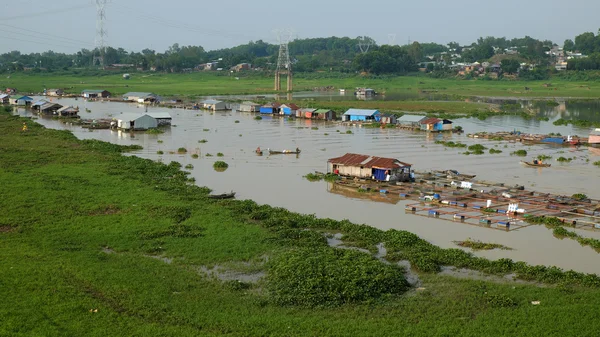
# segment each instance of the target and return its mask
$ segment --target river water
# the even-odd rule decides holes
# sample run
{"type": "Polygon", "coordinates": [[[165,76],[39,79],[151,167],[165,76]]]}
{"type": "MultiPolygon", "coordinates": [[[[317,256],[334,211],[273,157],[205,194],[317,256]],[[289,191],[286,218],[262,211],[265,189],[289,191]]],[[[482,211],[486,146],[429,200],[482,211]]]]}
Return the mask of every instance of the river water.
{"type": "MultiPolygon", "coordinates": [[[[505,257],[534,264],[553,265],[566,269],[600,274],[597,252],[572,240],[558,240],[543,225],[507,232],[405,214],[403,201],[396,204],[357,199],[330,192],[327,182],[309,182],[302,176],[315,170],[325,172],[327,160],[349,152],[391,157],[413,164],[415,170],[455,169],[462,173],[477,174],[478,179],[523,185],[528,189],[567,195],[583,193],[593,198],[600,198],[600,191],[597,187],[600,169],[591,163],[600,160],[600,154],[589,149],[541,145],[525,146],[521,144],[468,138],[463,134],[441,135],[390,129],[372,129],[353,126],[345,127],[336,123],[263,116],[263,120],[254,120],[255,114],[235,112],[216,112],[148,107],[148,111],[168,111],[173,118],[173,125],[160,134],[133,133],[109,130],[89,130],[50,119],[38,118],[38,122],[50,128],[71,130],[79,139],[97,139],[123,145],[136,144],[144,147],[133,155],[164,162],[177,161],[184,166],[191,164],[194,168],[189,170],[199,186],[207,186],[217,193],[235,191],[237,199],[249,199],[298,212],[368,224],[381,229],[397,229],[408,230],[441,247],[456,247],[453,241],[470,239],[499,243],[515,249],[480,252],[475,254],[493,259],[505,257]],[[434,142],[439,139],[458,141],[468,144],[478,143],[502,150],[502,154],[464,155],[465,150],[446,148],[434,142]],[[529,168],[520,164],[520,158],[509,155],[517,149],[526,149],[531,157],[543,154],[553,156],[551,168],[529,168]],[[257,156],[254,152],[257,146],[279,150],[301,148],[300,156],[290,155],[257,156]],[[211,165],[217,160],[224,160],[230,166],[225,172],[216,172],[211,165]],[[553,160],[560,156],[575,158],[571,163],[561,164],[553,160]],[[181,147],[188,149],[186,154],[174,153],[181,147]],[[225,155],[221,159],[215,155],[220,152],[225,155]],[[191,154],[199,154],[199,159],[193,159],[191,154]]],[[[567,101],[556,107],[545,107],[538,112],[550,118],[550,121],[527,120],[516,116],[496,116],[483,121],[475,119],[457,119],[454,124],[463,126],[466,133],[485,131],[517,130],[530,133],[556,132],[586,136],[589,130],[566,126],[553,126],[552,121],[578,114],[593,114],[593,109],[581,105],[571,112],[567,101]]],[[[123,112],[143,112],[146,108],[136,104],[60,99],[59,104],[80,106],[82,118],[99,118],[116,117],[123,112]]],[[[600,239],[600,232],[578,231],[581,235],[600,239]]],[[[18,110],[21,115],[29,115],[26,110],[18,110]]]]}

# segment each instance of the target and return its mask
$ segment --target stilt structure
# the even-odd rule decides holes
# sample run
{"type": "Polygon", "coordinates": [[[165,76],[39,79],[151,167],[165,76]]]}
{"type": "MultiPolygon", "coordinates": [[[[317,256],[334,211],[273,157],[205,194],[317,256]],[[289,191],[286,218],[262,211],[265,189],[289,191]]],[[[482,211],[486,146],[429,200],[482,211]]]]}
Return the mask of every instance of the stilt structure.
{"type": "Polygon", "coordinates": [[[292,67],[290,59],[288,45],[291,34],[288,36],[281,36],[283,35],[280,31],[278,34],[278,38],[280,45],[277,66],[275,73],[275,81],[274,90],[281,91],[281,75],[287,75],[287,92],[291,92],[293,89],[293,78],[292,67]]]}

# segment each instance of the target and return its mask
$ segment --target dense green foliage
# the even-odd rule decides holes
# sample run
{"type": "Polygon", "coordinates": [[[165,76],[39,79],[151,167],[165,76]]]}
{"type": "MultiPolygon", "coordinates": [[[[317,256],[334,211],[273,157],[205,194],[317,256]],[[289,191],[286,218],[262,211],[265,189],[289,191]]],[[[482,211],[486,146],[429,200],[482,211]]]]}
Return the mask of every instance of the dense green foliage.
{"type": "Polygon", "coordinates": [[[268,286],[275,303],[282,305],[316,306],[321,305],[331,306],[377,299],[387,295],[400,294],[408,289],[408,284],[397,266],[385,264],[370,256],[360,252],[322,247],[323,248],[303,248],[287,251],[277,256],[270,264],[270,269],[268,277],[268,286]]]}

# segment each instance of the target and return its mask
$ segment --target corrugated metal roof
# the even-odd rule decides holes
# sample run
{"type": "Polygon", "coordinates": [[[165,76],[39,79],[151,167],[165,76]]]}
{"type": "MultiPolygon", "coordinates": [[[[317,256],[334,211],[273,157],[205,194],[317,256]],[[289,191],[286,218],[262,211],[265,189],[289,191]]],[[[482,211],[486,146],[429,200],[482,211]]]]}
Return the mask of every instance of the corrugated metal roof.
{"type": "Polygon", "coordinates": [[[158,95],[148,92],[129,92],[125,94],[122,96],[127,97],[135,97],[142,98],[151,97],[155,97],[158,95]]]}
{"type": "Polygon", "coordinates": [[[3,99],[7,97],[10,97],[10,95],[6,94],[0,94],[0,99],[3,99]]]}
{"type": "Polygon", "coordinates": [[[203,101],[202,102],[202,103],[207,104],[216,104],[221,103],[223,102],[218,100],[212,99],[208,99],[203,101]]]}
{"type": "Polygon", "coordinates": [[[425,124],[423,125],[432,124],[436,124],[440,122],[441,122],[441,120],[437,118],[431,117],[426,119],[425,119],[420,122],[420,124],[425,124]]]}
{"type": "Polygon", "coordinates": [[[64,107],[61,104],[49,102],[47,102],[40,106],[40,110],[44,110],[58,106],[60,108],[64,107]]]}
{"type": "Polygon", "coordinates": [[[114,117],[118,120],[129,121],[133,120],[137,120],[137,119],[146,115],[148,115],[151,117],[153,117],[146,113],[141,114],[137,113],[124,113],[114,117]]]}
{"type": "Polygon", "coordinates": [[[405,163],[393,158],[388,158],[358,154],[348,153],[344,155],[345,156],[329,159],[328,162],[335,164],[349,166],[361,166],[367,168],[384,168],[388,169],[399,168],[413,165],[405,163]]]}
{"type": "Polygon", "coordinates": [[[600,135],[600,128],[597,128],[593,130],[590,132],[590,135],[600,135]]]}
{"type": "Polygon", "coordinates": [[[404,115],[397,119],[398,122],[419,122],[424,119],[428,117],[425,116],[417,115],[404,115]]]}
{"type": "Polygon", "coordinates": [[[146,114],[156,119],[172,119],[171,115],[167,112],[148,112],[146,114]]]}
{"type": "Polygon", "coordinates": [[[315,111],[314,112],[319,114],[320,113],[328,113],[329,111],[333,111],[329,109],[318,109],[315,111]]]}
{"type": "Polygon", "coordinates": [[[72,106],[65,106],[61,108],[57,111],[60,112],[78,112],[78,109],[72,106]]]}
{"type": "Polygon", "coordinates": [[[107,90],[97,89],[86,89],[81,92],[83,93],[101,93],[107,90]]]}
{"type": "Polygon", "coordinates": [[[305,113],[312,113],[317,111],[317,109],[307,108],[306,108],[299,109],[300,112],[305,113]]]}
{"type": "Polygon", "coordinates": [[[379,114],[379,111],[377,110],[361,109],[350,109],[344,113],[344,115],[359,116],[372,116],[376,114],[379,114]]]}
{"type": "Polygon", "coordinates": [[[31,97],[27,96],[22,96],[16,99],[17,101],[22,100],[29,101],[33,101],[33,99],[31,97]]]}
{"type": "Polygon", "coordinates": [[[46,100],[42,100],[44,99],[37,101],[32,104],[32,107],[38,106],[42,106],[44,104],[49,102],[46,100]]]}

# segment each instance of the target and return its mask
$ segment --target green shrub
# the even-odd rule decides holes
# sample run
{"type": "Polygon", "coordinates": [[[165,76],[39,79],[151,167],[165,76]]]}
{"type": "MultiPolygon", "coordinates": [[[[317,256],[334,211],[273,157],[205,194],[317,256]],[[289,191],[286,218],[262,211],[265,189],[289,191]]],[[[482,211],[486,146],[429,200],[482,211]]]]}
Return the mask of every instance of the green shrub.
{"type": "Polygon", "coordinates": [[[187,164],[185,167],[185,169],[192,169],[195,167],[191,164],[187,164]]]}
{"type": "Polygon", "coordinates": [[[254,119],[257,120],[261,120],[264,119],[260,116],[255,116],[254,119]]]}
{"type": "Polygon", "coordinates": [[[187,151],[187,149],[183,147],[179,147],[181,148],[178,148],[177,152],[180,153],[186,153],[187,151]]]}
{"type": "Polygon", "coordinates": [[[489,150],[489,153],[492,154],[498,154],[503,152],[502,150],[494,149],[493,148],[489,150]]]}
{"type": "Polygon", "coordinates": [[[197,154],[192,154],[191,157],[195,159],[199,158],[199,155],[197,154]]]}
{"type": "Polygon", "coordinates": [[[520,149],[522,150],[518,150],[511,153],[511,155],[521,156],[522,157],[527,156],[527,154],[528,154],[526,150],[520,149]]]}
{"type": "Polygon", "coordinates": [[[161,150],[160,150],[156,152],[158,153],[157,154],[161,155],[165,153],[161,150]]]}
{"type": "Polygon", "coordinates": [[[267,284],[271,299],[275,303],[279,305],[312,307],[317,306],[336,306],[349,303],[368,302],[387,296],[402,293],[408,288],[408,284],[404,277],[401,269],[395,265],[385,264],[367,254],[351,250],[337,249],[326,247],[312,248],[295,249],[284,252],[274,258],[270,263],[267,284]]]}
{"type": "Polygon", "coordinates": [[[205,139],[201,139],[203,140],[199,140],[198,143],[207,143],[207,140],[205,139]]]}
{"type": "Polygon", "coordinates": [[[217,157],[224,157],[224,154],[220,152],[218,152],[217,155],[217,157]]]}
{"type": "Polygon", "coordinates": [[[213,165],[214,169],[215,168],[223,169],[228,168],[228,164],[226,162],[222,161],[216,161],[213,165]]]}

